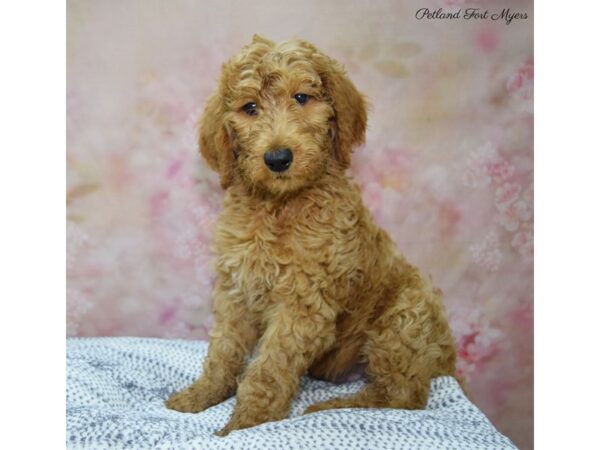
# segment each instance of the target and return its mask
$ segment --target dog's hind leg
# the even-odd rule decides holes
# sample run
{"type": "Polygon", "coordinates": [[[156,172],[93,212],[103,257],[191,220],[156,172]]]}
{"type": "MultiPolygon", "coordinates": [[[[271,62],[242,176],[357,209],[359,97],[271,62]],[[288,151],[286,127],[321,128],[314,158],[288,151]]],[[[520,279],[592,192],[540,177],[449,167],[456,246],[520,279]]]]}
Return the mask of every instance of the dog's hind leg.
{"type": "Polygon", "coordinates": [[[364,350],[368,363],[367,370],[368,384],[358,393],[350,397],[334,399],[309,406],[304,413],[309,413],[327,409],[359,407],[378,407],[412,409],[421,409],[426,406],[431,378],[443,375],[455,375],[455,351],[452,335],[446,321],[442,306],[439,300],[439,293],[418,277],[410,284],[402,289],[396,301],[390,303],[367,333],[367,339],[364,350]]]}

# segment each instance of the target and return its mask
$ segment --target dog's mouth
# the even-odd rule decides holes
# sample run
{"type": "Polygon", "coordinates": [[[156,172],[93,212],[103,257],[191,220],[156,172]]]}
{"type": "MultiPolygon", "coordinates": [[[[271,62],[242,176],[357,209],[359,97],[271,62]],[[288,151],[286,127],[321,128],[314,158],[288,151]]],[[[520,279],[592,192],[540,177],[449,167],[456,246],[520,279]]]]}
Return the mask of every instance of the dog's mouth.
{"type": "Polygon", "coordinates": [[[270,173],[268,178],[264,179],[261,184],[263,188],[271,194],[277,197],[293,195],[304,188],[306,185],[302,177],[298,177],[293,173],[289,171],[278,173],[270,173]]]}
{"type": "Polygon", "coordinates": [[[293,169],[294,168],[290,167],[285,170],[279,172],[269,171],[266,179],[270,182],[274,182],[276,183],[289,181],[293,179],[293,169]]]}

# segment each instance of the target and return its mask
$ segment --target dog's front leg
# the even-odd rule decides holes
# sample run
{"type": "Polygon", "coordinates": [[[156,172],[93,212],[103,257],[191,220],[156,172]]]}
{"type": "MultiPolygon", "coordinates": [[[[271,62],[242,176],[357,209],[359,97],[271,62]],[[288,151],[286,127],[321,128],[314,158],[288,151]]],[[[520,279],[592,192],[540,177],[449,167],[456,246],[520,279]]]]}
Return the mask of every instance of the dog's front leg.
{"type": "Polygon", "coordinates": [[[299,306],[300,300],[294,305],[280,304],[259,342],[259,354],[249,365],[238,388],[236,406],[228,424],[217,435],[224,436],[234,430],[248,428],[265,422],[279,420],[287,417],[292,400],[296,393],[301,375],[305,373],[312,362],[333,344],[335,335],[335,313],[321,298],[314,302],[304,301],[299,306]]]}
{"type": "Polygon", "coordinates": [[[237,385],[237,378],[243,367],[245,358],[255,346],[257,339],[257,331],[246,308],[242,296],[236,297],[227,277],[223,276],[218,282],[214,292],[214,307],[215,323],[210,335],[210,342],[207,356],[203,365],[203,373],[196,381],[186,388],[172,395],[166,402],[166,406],[170,409],[182,412],[199,412],[224,400],[233,394],[237,385]]]}

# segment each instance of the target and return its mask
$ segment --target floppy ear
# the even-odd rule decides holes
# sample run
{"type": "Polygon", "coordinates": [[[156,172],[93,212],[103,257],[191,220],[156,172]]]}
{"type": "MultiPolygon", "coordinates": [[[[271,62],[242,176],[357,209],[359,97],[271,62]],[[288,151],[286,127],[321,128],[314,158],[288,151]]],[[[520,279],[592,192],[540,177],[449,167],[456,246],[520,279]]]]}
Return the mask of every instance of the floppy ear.
{"type": "Polygon", "coordinates": [[[344,169],[350,167],[352,148],[364,142],[367,120],[366,100],[347,76],[342,65],[328,57],[321,55],[323,59],[320,76],[332,103],[335,114],[333,128],[333,152],[336,159],[344,169]]]}
{"type": "Polygon", "coordinates": [[[208,100],[207,105],[199,122],[200,127],[199,140],[200,152],[210,167],[219,173],[221,186],[225,189],[230,186],[233,181],[233,172],[235,159],[232,146],[229,135],[225,127],[224,120],[224,107],[222,98],[219,92],[215,92],[208,100]]]}

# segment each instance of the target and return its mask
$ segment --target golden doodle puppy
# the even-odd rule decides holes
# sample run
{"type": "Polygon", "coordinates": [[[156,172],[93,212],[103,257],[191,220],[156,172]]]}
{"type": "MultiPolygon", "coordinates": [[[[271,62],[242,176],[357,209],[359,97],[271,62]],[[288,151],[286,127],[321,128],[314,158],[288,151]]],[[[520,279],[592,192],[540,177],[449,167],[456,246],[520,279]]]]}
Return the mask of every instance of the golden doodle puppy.
{"type": "Polygon", "coordinates": [[[365,363],[368,383],[357,395],[314,404],[305,411],[309,413],[332,408],[377,407],[424,409],[432,377],[455,374],[456,351],[438,290],[397,252],[387,233],[375,225],[367,208],[363,205],[359,189],[346,174],[353,147],[364,142],[367,119],[365,99],[348,78],[342,66],[305,41],[291,40],[277,44],[256,35],[251,43],[224,65],[218,87],[209,100],[200,122],[200,150],[209,166],[219,173],[221,185],[226,191],[216,233],[216,243],[218,280],[213,294],[215,322],[201,376],[190,386],[166,400],[167,407],[182,412],[199,412],[220,402],[237,392],[236,406],[230,421],[218,434],[222,436],[236,430],[286,418],[303,374],[334,381],[358,363],[365,363]],[[245,368],[245,358],[255,351],[255,356],[245,368]]]}

